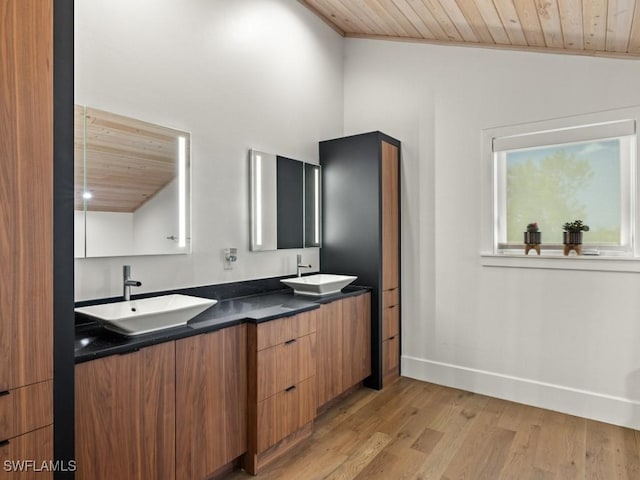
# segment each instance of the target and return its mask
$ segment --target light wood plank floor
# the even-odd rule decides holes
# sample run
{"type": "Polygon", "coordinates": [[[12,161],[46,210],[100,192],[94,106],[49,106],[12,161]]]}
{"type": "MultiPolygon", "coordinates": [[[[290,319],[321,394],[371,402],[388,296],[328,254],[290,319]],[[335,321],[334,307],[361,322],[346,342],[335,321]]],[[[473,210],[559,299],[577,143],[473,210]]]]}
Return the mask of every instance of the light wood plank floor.
{"type": "Polygon", "coordinates": [[[640,432],[629,429],[405,378],[400,379],[382,391],[360,389],[324,413],[317,419],[312,437],[287,455],[267,466],[257,478],[240,471],[231,474],[231,479],[367,479],[439,479],[444,480],[467,479],[546,479],[569,480],[573,479],[640,480],[640,432]]]}

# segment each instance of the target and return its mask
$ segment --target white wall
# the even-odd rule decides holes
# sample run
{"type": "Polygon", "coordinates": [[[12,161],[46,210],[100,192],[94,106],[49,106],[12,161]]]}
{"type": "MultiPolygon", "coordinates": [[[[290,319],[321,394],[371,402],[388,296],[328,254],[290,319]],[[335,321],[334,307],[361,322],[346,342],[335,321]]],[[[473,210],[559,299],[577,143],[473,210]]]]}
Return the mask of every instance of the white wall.
{"type": "Polygon", "coordinates": [[[378,129],[403,141],[402,190],[403,307],[402,370],[404,375],[615,423],[640,428],[640,278],[637,274],[484,267],[480,265],[481,169],[481,129],[640,104],[640,63],[631,61],[349,39],[345,47],[345,134],[378,129]]]}
{"type": "MultiPolygon", "coordinates": [[[[295,272],[295,255],[302,251],[249,252],[248,153],[249,147],[314,163],[318,162],[318,141],[343,134],[343,39],[298,2],[277,0],[83,0],[75,3],[75,102],[192,132],[193,255],[104,258],[75,260],[75,300],[120,295],[121,264],[131,263],[133,277],[142,282],[141,292],[283,275],[295,272]],[[223,271],[223,249],[237,246],[239,257],[232,271],[223,271]]],[[[318,266],[318,249],[304,249],[304,261],[318,266]]]]}

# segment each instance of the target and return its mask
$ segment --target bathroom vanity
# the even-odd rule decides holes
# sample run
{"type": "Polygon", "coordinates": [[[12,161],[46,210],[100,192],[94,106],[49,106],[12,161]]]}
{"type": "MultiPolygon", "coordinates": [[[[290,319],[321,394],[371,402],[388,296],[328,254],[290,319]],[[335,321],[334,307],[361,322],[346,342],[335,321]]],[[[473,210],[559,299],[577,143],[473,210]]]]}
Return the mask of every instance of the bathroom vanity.
{"type": "MultiPolygon", "coordinates": [[[[127,478],[201,479],[219,476],[239,466],[256,475],[262,467],[313,434],[313,422],[320,407],[360,382],[370,374],[369,328],[370,294],[368,288],[348,287],[342,292],[321,297],[305,297],[282,289],[250,296],[220,299],[217,305],[202,313],[185,326],[135,337],[124,337],[103,331],[91,324],[77,327],[79,348],[76,353],[76,430],[78,479],[127,478]]],[[[212,290],[202,289],[195,293],[213,296],[212,290]]]]}

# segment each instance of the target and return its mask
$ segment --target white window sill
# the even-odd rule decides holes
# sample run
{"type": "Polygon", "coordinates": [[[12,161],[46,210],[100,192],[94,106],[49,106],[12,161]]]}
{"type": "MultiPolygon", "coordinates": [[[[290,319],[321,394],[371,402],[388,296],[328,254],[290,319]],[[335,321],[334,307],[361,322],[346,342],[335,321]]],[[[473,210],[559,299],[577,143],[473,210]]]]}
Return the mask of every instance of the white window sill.
{"type": "Polygon", "coordinates": [[[488,253],[481,253],[481,265],[487,267],[552,269],[615,272],[640,272],[640,257],[633,257],[607,256],[602,255],[596,256],[585,255],[577,256],[572,252],[569,256],[548,254],[537,255],[533,250],[528,255],[511,253],[500,254],[488,253]]]}

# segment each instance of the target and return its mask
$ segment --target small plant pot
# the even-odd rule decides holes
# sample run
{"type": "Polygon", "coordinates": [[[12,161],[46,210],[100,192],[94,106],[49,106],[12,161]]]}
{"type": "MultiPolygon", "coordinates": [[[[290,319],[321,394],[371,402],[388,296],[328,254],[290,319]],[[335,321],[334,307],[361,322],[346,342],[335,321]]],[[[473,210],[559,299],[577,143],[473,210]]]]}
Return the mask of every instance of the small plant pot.
{"type": "Polygon", "coordinates": [[[541,232],[533,232],[525,231],[524,233],[525,255],[528,255],[529,251],[533,249],[539,256],[540,254],[541,232]]]}
{"type": "Polygon", "coordinates": [[[572,249],[578,255],[582,255],[582,231],[577,232],[563,232],[564,255],[568,256],[572,249]]]}
{"type": "Polygon", "coordinates": [[[582,233],[584,232],[579,231],[581,232],[563,232],[563,243],[566,245],[581,245],[582,243],[582,233]]]}
{"type": "Polygon", "coordinates": [[[531,232],[525,231],[524,234],[524,244],[529,245],[541,244],[541,232],[531,232]]]}

